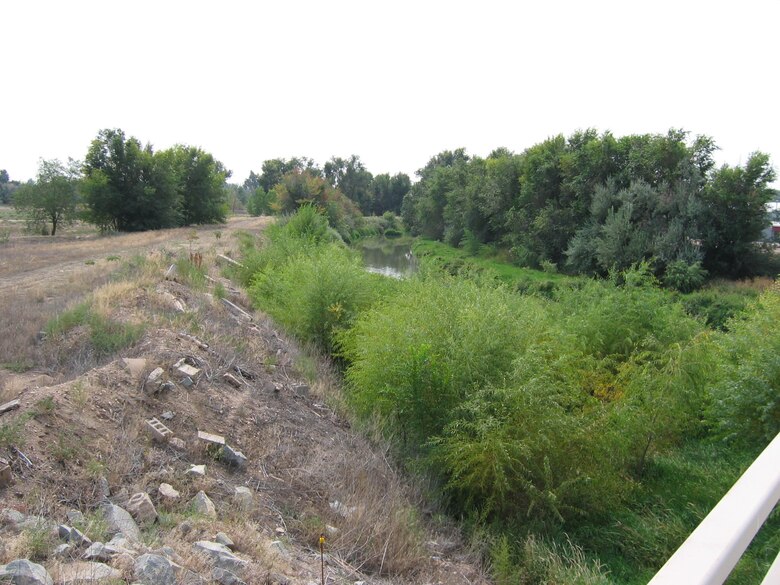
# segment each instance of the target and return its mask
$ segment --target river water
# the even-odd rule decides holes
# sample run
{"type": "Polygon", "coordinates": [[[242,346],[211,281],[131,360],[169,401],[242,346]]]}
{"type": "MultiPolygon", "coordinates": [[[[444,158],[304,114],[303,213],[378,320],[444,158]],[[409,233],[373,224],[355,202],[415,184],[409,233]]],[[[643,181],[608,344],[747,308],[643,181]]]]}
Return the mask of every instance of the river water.
{"type": "Polygon", "coordinates": [[[399,279],[409,276],[417,272],[418,266],[416,258],[412,255],[410,245],[389,240],[381,239],[373,239],[361,242],[360,246],[365,266],[368,271],[399,279]]]}

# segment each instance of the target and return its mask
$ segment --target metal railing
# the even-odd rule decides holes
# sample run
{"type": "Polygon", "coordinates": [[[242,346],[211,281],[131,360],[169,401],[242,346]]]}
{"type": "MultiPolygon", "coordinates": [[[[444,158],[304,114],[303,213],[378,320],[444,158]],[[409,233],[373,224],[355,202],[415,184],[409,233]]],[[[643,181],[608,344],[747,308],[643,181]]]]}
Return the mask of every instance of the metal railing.
{"type": "MultiPolygon", "coordinates": [[[[655,576],[648,585],[722,585],[764,522],[780,499],[780,433],[773,440],[655,576]]],[[[775,585],[780,583],[780,554],[761,583],[765,585],[775,585]]]]}

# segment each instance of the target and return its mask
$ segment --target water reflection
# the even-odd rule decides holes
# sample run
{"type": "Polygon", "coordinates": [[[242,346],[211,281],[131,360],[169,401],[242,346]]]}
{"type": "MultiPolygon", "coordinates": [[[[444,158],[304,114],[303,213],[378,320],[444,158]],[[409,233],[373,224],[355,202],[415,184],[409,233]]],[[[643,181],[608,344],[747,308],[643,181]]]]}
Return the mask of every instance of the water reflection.
{"type": "Polygon", "coordinates": [[[415,273],[418,268],[416,258],[412,255],[410,245],[389,240],[369,240],[361,243],[361,249],[365,266],[368,271],[395,278],[402,278],[415,273]]]}

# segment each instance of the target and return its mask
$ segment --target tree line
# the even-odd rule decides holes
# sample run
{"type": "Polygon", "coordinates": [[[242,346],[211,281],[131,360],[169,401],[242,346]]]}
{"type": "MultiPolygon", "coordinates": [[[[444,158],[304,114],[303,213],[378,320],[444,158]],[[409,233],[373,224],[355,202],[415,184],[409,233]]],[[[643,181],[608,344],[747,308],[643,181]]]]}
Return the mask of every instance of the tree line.
{"type": "Polygon", "coordinates": [[[90,144],[83,162],[70,159],[65,163],[58,160],[42,160],[35,180],[22,184],[13,192],[12,200],[16,208],[26,214],[32,227],[55,236],[59,226],[78,218],[94,224],[102,230],[135,231],[209,223],[224,222],[227,212],[225,182],[231,173],[210,154],[197,147],[179,145],[156,152],[150,144],[144,146],[136,137],[127,137],[121,129],[103,129],[90,144]]]}
{"type": "Polygon", "coordinates": [[[692,139],[682,130],[670,130],[665,134],[647,134],[619,137],[591,129],[577,132],[566,138],[560,134],[517,154],[501,147],[485,158],[467,155],[464,149],[438,153],[417,173],[419,178],[403,201],[402,217],[413,233],[457,246],[464,243],[491,244],[510,250],[514,261],[523,266],[556,268],[572,273],[605,275],[612,270],[623,270],[642,261],[651,261],[657,276],[679,288],[690,288],[708,274],[730,277],[753,276],[766,270],[767,255],[754,245],[767,223],[766,203],[778,194],[768,186],[776,178],[767,155],[756,151],[744,165],[715,167],[713,153],[717,148],[713,139],[701,135],[692,139]]]}

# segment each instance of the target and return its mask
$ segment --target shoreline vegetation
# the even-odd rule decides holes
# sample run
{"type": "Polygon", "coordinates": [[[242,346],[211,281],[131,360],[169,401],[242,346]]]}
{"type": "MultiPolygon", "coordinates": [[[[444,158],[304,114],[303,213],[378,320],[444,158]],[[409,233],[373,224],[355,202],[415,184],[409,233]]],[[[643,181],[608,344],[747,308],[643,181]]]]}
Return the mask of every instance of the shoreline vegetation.
{"type": "MultiPolygon", "coordinates": [[[[520,269],[497,261],[488,249],[473,257],[439,243],[418,241],[413,248],[424,259],[418,275],[399,281],[366,273],[355,253],[330,234],[326,218],[309,205],[267,229],[263,241],[246,241],[243,261],[253,269],[243,277],[255,305],[301,340],[313,343],[332,358],[344,377],[347,409],[357,427],[390,441],[397,463],[431,484],[431,497],[483,547],[484,557],[498,583],[646,583],[778,430],[780,406],[776,385],[780,340],[773,327],[780,315],[778,285],[751,292],[715,328],[687,308],[685,295],[661,288],[651,269],[643,263],[600,280],[520,269]]],[[[769,520],[728,583],[749,583],[768,569],[778,546],[777,517],[769,520]]]]}

